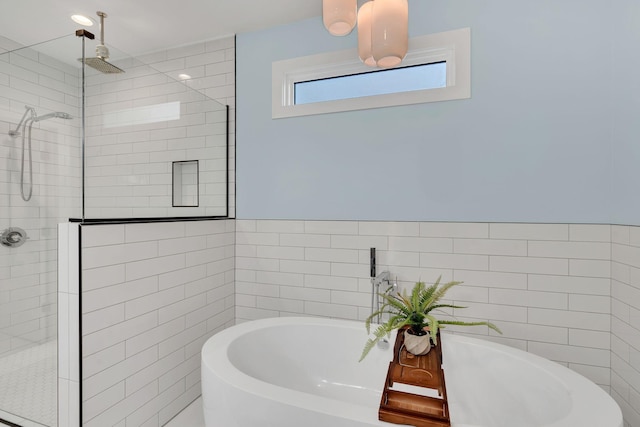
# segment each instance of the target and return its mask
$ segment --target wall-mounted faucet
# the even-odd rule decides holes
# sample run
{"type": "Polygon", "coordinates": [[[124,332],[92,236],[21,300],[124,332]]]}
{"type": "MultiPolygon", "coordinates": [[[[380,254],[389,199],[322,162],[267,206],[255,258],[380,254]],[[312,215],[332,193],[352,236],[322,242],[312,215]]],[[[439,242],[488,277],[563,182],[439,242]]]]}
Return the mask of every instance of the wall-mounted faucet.
{"type": "MultiPolygon", "coordinates": [[[[397,295],[398,289],[398,285],[396,279],[391,283],[391,275],[389,271],[383,271],[375,277],[371,279],[372,285],[372,313],[380,309],[380,302],[381,294],[388,294],[392,296],[397,295]]],[[[377,323],[380,323],[380,314],[377,317],[377,323]]]]}
{"type": "Polygon", "coordinates": [[[382,290],[386,293],[386,289],[390,286],[390,272],[388,271],[384,271],[372,278],[372,282],[373,286],[380,288],[381,285],[388,285],[386,286],[382,286],[382,290]]]}
{"type": "Polygon", "coordinates": [[[9,227],[3,231],[0,235],[0,244],[8,247],[15,248],[19,247],[24,244],[29,237],[27,237],[27,233],[22,229],[18,227],[9,227]]]}
{"type": "MultiPolygon", "coordinates": [[[[394,297],[398,292],[398,287],[397,280],[391,281],[391,276],[390,272],[385,270],[378,274],[376,274],[376,252],[375,248],[370,248],[370,274],[372,287],[371,298],[371,314],[378,312],[381,306],[380,304],[381,294],[388,294],[394,297]]],[[[382,338],[377,344],[379,348],[386,349],[391,345],[386,338],[382,338]]],[[[381,324],[381,316],[379,313],[376,317],[376,323],[381,324]]]]}
{"type": "MultiPolygon", "coordinates": [[[[380,299],[379,295],[382,291],[383,293],[397,291],[397,284],[391,285],[390,280],[391,275],[389,271],[383,271],[376,275],[376,248],[370,248],[370,274],[372,286],[371,309],[372,314],[380,310],[380,299]]],[[[380,323],[380,315],[378,315],[375,322],[380,323]]]]}
{"type": "Polygon", "coordinates": [[[396,277],[385,292],[393,296],[396,296],[398,293],[399,289],[397,281],[397,277],[396,277]]]}

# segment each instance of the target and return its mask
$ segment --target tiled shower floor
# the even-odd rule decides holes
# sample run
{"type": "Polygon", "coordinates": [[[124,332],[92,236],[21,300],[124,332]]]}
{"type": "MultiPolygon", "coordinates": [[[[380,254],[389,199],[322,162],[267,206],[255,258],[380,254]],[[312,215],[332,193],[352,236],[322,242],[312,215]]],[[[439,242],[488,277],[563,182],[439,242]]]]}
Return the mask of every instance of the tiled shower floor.
{"type": "Polygon", "coordinates": [[[51,342],[29,348],[5,357],[0,358],[0,417],[24,426],[43,426],[52,427],[57,425],[57,396],[56,359],[57,349],[56,340],[51,342]],[[14,415],[3,417],[3,413],[14,415]],[[26,423],[19,418],[27,419],[26,423]]]}

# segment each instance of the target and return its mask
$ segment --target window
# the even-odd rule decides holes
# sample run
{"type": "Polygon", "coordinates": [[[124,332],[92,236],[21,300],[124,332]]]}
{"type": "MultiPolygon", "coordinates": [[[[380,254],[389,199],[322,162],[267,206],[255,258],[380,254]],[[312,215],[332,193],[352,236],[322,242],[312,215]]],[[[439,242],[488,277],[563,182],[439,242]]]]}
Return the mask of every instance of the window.
{"type": "Polygon", "coordinates": [[[392,69],[386,69],[352,75],[333,77],[303,82],[294,83],[294,105],[353,98],[430,89],[446,87],[446,61],[433,63],[392,69]]]}
{"type": "Polygon", "coordinates": [[[272,68],[272,118],[280,118],[401,105],[448,100],[470,98],[470,29],[457,30],[410,39],[409,52],[400,67],[392,69],[373,69],[362,64],[359,60],[355,50],[328,53],[274,62],[272,68]]]}

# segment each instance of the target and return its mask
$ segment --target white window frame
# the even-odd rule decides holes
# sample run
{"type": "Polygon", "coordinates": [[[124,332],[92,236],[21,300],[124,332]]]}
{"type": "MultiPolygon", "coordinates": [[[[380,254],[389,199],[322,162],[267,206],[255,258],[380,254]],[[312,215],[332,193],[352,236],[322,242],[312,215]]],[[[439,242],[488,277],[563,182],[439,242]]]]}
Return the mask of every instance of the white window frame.
{"type": "Polygon", "coordinates": [[[336,100],[296,105],[294,97],[295,83],[369,72],[373,69],[361,63],[355,49],[321,54],[279,61],[272,63],[272,118],[282,118],[404,105],[471,98],[470,69],[470,28],[461,29],[412,38],[409,42],[409,50],[400,67],[447,61],[447,87],[336,100]]]}

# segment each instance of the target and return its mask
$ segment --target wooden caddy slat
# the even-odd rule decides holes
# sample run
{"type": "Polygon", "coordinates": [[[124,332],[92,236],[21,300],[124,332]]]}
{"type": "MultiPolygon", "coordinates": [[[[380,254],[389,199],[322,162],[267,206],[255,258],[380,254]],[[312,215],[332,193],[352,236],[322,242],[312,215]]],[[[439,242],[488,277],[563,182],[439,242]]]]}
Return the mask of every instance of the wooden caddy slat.
{"type": "Polygon", "coordinates": [[[394,359],[390,363],[381,399],[379,411],[379,420],[399,424],[407,424],[419,427],[449,427],[450,423],[445,381],[442,365],[442,352],[438,333],[438,344],[426,356],[416,356],[409,354],[403,346],[404,338],[404,328],[398,331],[394,349],[394,359]],[[392,389],[394,383],[403,384],[437,391],[438,397],[434,397],[396,390],[392,389]]]}

